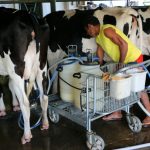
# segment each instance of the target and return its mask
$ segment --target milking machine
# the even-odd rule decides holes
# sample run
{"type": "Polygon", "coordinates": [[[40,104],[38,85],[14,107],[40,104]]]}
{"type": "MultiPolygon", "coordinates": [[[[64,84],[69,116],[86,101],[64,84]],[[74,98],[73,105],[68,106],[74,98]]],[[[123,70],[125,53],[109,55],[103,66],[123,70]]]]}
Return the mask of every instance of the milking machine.
{"type": "MultiPolygon", "coordinates": [[[[146,65],[150,65],[150,61],[146,61],[140,64],[130,64],[130,68],[128,65],[116,63],[112,64],[107,64],[101,67],[98,62],[98,58],[94,57],[90,50],[87,50],[86,57],[74,57],[74,53],[76,56],[76,48],[72,48],[68,53],[68,57],[64,59],[57,63],[57,72],[59,75],[59,95],[49,95],[49,101],[48,112],[50,120],[54,123],[58,123],[61,115],[68,119],[86,128],[87,134],[86,132],[87,139],[86,144],[89,149],[94,149],[103,150],[105,146],[104,140],[100,136],[95,134],[91,129],[91,125],[92,121],[116,111],[121,110],[125,110],[127,114],[126,116],[129,128],[136,133],[141,131],[142,125],[140,119],[132,114],[130,114],[130,105],[137,103],[144,112],[149,116],[150,115],[141,103],[140,101],[139,92],[145,87],[143,78],[145,78],[146,74],[146,65]],[[126,93],[127,91],[126,86],[121,86],[116,89],[116,85],[118,85],[119,81],[111,82],[111,80],[105,81],[103,78],[103,73],[108,72],[113,74],[119,73],[123,71],[123,69],[133,69],[136,67],[141,67],[142,65],[145,70],[134,74],[140,82],[140,86],[135,86],[137,91],[129,90],[128,96],[126,93]],[[120,89],[122,94],[116,94],[120,89]],[[120,66],[122,69],[121,71],[120,66]]],[[[125,77],[121,82],[121,84],[128,83],[130,79],[125,77]]],[[[135,82],[132,86],[137,83],[139,82],[135,82]]]]}
{"type": "MultiPolygon", "coordinates": [[[[73,121],[87,129],[87,131],[91,131],[89,122],[87,122],[87,118],[86,103],[85,99],[83,99],[82,94],[86,92],[86,88],[83,88],[83,83],[85,83],[87,76],[82,76],[81,77],[80,72],[86,72],[88,76],[91,73],[97,74],[98,76],[102,74],[101,70],[97,68],[99,68],[98,58],[94,56],[91,49],[87,49],[87,54],[83,57],[81,57],[77,55],[77,47],[72,45],[70,45],[68,51],[68,57],[64,59],[57,63],[57,69],[56,69],[59,75],[59,95],[49,95],[49,103],[48,112],[50,120],[54,123],[58,123],[59,121],[60,115],[73,121]]],[[[96,135],[92,132],[87,132],[87,143],[92,143],[89,147],[92,145],[96,146],[96,148],[101,149],[103,149],[105,144],[103,140],[100,136],[96,135]]],[[[92,101],[90,101],[90,107],[92,107],[92,101]]],[[[49,70],[51,70],[52,66],[49,70]]],[[[90,89],[89,87],[89,91],[90,93],[90,89]]]]}

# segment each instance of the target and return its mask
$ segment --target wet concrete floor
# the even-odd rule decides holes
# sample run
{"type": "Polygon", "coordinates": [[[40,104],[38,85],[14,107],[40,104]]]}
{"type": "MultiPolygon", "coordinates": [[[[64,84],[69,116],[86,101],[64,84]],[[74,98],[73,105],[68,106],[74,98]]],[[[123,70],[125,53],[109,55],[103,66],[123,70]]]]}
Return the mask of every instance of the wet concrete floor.
{"type": "MultiPolygon", "coordinates": [[[[40,127],[38,127],[32,130],[33,138],[31,142],[24,145],[21,145],[20,139],[24,130],[20,129],[17,122],[19,113],[16,113],[8,112],[8,116],[6,118],[0,119],[0,150],[87,150],[86,143],[86,133],[84,128],[77,124],[63,117],[61,117],[60,121],[56,124],[50,122],[50,126],[48,130],[46,131],[42,131],[41,132],[40,127]]],[[[119,121],[111,121],[107,122],[100,119],[97,120],[92,123],[92,127],[93,131],[95,131],[97,135],[101,136],[105,142],[105,150],[112,150],[116,148],[120,148],[130,146],[147,143],[150,143],[150,128],[142,128],[142,131],[139,133],[133,133],[129,128],[124,116],[123,119],[119,121]]],[[[149,148],[144,148],[139,150],[150,150],[150,146],[149,148]]],[[[140,115],[139,119],[143,119],[144,115],[140,115]]],[[[144,112],[138,112],[141,114],[144,112]]]]}

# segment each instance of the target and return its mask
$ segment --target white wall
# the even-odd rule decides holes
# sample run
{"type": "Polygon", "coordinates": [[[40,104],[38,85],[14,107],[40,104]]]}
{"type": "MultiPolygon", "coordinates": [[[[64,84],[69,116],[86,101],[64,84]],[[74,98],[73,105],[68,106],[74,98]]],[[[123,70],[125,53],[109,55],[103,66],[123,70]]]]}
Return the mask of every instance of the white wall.
{"type": "Polygon", "coordinates": [[[12,8],[19,9],[19,4],[0,4],[0,7],[12,8]]]}
{"type": "MultiPolygon", "coordinates": [[[[56,2],[56,11],[63,10],[73,9],[77,9],[78,7],[77,6],[77,2],[56,2]]],[[[49,3],[42,3],[43,12],[43,16],[45,16],[45,15],[50,13],[51,11],[51,4],[49,3]]]]}
{"type": "Polygon", "coordinates": [[[45,16],[51,12],[50,7],[51,9],[51,4],[49,3],[42,3],[43,16],[45,16]]]}

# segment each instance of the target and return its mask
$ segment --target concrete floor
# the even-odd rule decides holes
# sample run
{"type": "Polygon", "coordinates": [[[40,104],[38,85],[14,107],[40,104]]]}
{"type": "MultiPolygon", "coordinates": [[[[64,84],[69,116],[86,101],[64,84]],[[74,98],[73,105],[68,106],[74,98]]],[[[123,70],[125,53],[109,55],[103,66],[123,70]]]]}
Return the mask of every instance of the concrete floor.
{"type": "MultiPolygon", "coordinates": [[[[63,117],[62,116],[59,122],[60,123],[55,124],[50,122],[50,126],[49,130],[45,131],[41,131],[39,126],[36,128],[32,130],[33,138],[31,142],[26,144],[27,145],[21,145],[20,141],[21,135],[22,137],[23,130],[20,129],[17,122],[19,114],[20,113],[8,112],[8,116],[0,119],[0,150],[87,150],[86,143],[86,133],[84,128],[63,117]]],[[[134,133],[130,130],[124,116],[123,119],[119,121],[111,121],[107,122],[102,120],[103,119],[99,119],[92,123],[92,128],[96,133],[102,137],[105,142],[105,150],[111,150],[116,148],[120,148],[130,146],[147,143],[150,143],[150,128],[142,128],[142,131],[139,133],[134,133]]],[[[150,146],[149,148],[143,148],[140,150],[150,150],[150,146]]],[[[140,115],[138,118],[143,119],[144,115],[140,115]]],[[[37,118],[36,116],[32,114],[32,118],[37,118]]],[[[139,111],[138,110],[139,114],[143,114],[143,113],[139,111]]],[[[35,119],[30,119],[33,120],[35,119]]]]}

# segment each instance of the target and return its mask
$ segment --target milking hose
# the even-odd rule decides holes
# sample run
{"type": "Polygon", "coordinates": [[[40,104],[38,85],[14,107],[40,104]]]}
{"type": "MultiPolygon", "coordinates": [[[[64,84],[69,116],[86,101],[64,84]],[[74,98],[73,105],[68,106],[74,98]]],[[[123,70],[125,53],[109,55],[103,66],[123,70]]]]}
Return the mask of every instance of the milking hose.
{"type": "MultiPolygon", "coordinates": [[[[18,119],[18,126],[22,129],[24,129],[24,124],[22,112],[21,111],[18,119]]],[[[34,125],[29,128],[32,129],[33,129],[40,125],[41,125],[41,123],[42,115],[41,115],[38,120],[34,125]]],[[[39,98],[40,94],[39,92],[38,95],[36,98],[36,100],[39,98]]]]}
{"type": "MultiPolygon", "coordinates": [[[[21,129],[24,130],[24,123],[22,113],[20,113],[18,120],[18,124],[21,129]]],[[[41,115],[38,120],[34,125],[29,128],[32,129],[33,129],[39,126],[40,124],[41,126],[41,121],[42,115],[41,115]]]]}

